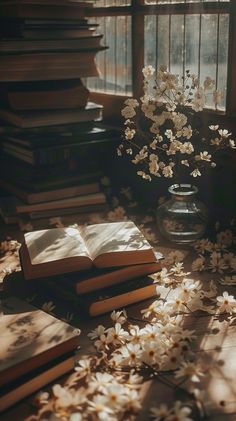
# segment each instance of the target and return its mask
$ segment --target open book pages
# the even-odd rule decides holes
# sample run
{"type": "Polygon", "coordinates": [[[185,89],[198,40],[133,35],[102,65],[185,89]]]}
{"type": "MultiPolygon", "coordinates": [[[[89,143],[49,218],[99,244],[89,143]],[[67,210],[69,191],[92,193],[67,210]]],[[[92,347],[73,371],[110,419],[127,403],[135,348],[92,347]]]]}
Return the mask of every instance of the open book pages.
{"type": "Polygon", "coordinates": [[[30,232],[24,235],[25,243],[22,249],[21,256],[21,263],[26,279],[54,275],[87,269],[94,266],[101,268],[119,266],[127,266],[137,264],[156,262],[157,260],[154,250],[136,225],[131,221],[124,222],[104,223],[85,226],[77,226],[61,228],[56,228],[30,232]]]}

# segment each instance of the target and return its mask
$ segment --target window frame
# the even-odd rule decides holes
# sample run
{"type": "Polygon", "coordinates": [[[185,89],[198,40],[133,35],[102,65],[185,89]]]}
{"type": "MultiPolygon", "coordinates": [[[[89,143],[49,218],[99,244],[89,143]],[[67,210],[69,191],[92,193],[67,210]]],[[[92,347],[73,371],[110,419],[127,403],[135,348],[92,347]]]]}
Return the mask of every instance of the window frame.
{"type": "MultiPolygon", "coordinates": [[[[236,1],[232,0],[229,2],[211,2],[197,4],[193,3],[161,4],[145,4],[145,0],[131,0],[131,5],[127,6],[122,6],[94,7],[88,10],[88,17],[118,16],[131,16],[131,22],[132,76],[133,97],[139,98],[142,94],[142,69],[144,65],[144,21],[145,15],[156,14],[158,15],[163,14],[192,14],[194,9],[194,13],[205,14],[229,13],[229,33],[228,56],[227,92],[226,101],[226,111],[222,113],[214,110],[205,110],[206,117],[213,114],[221,120],[226,118],[230,120],[236,118],[236,25],[233,24],[236,22],[236,1]],[[140,45],[143,45],[143,49],[140,51],[140,45]]],[[[120,110],[127,95],[112,93],[106,93],[91,91],[91,100],[98,101],[104,105],[104,119],[121,123],[120,110]]]]}

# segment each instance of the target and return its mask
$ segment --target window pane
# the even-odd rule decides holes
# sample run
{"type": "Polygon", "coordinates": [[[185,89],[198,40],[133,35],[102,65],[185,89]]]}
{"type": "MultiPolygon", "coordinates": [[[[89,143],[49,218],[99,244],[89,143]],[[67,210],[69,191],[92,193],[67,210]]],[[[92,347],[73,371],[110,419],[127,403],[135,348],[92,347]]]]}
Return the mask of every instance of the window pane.
{"type": "MultiPolygon", "coordinates": [[[[216,80],[216,88],[220,90],[224,93],[220,106],[225,110],[226,95],[228,48],[228,40],[229,18],[228,14],[221,14],[201,15],[163,15],[157,16],[151,15],[145,17],[145,65],[149,64],[157,67],[161,64],[166,64],[170,71],[181,76],[188,70],[197,75],[202,83],[207,75],[216,80]]],[[[207,105],[212,106],[210,100],[207,105]]]]}
{"type": "Polygon", "coordinates": [[[124,6],[129,5],[131,4],[131,0],[96,0],[98,1],[94,2],[94,7],[101,7],[118,6],[124,6]]]}
{"type": "Polygon", "coordinates": [[[132,90],[131,69],[131,18],[128,16],[109,16],[107,17],[96,18],[99,25],[99,32],[104,34],[103,41],[103,45],[109,45],[108,49],[97,54],[97,63],[100,73],[100,77],[96,78],[87,78],[87,89],[120,94],[130,94],[132,90]]]}

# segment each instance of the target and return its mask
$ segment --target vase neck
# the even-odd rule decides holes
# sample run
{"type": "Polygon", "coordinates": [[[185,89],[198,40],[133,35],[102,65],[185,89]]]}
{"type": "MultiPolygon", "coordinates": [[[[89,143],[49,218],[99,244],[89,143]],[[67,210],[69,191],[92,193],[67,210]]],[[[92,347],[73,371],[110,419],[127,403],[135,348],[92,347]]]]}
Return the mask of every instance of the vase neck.
{"type": "Polygon", "coordinates": [[[176,201],[187,201],[192,200],[192,198],[198,191],[197,187],[190,184],[175,184],[171,186],[168,189],[172,196],[174,196],[176,201]]]}

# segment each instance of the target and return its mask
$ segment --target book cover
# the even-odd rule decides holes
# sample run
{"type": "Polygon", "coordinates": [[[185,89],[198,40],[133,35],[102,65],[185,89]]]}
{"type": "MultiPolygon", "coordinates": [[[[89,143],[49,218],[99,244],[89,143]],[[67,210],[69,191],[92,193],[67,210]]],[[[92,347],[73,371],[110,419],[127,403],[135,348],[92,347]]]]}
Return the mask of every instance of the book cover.
{"type": "Polygon", "coordinates": [[[146,276],[133,279],[92,292],[81,296],[68,290],[66,286],[54,281],[49,278],[43,282],[46,288],[50,290],[51,294],[60,299],[66,300],[75,311],[85,315],[96,316],[107,313],[114,310],[145,300],[154,296],[157,294],[156,289],[156,285],[150,277],[146,276]]]}
{"type": "MultiPolygon", "coordinates": [[[[79,196],[86,196],[91,194],[100,193],[100,187],[99,182],[84,182],[84,184],[82,179],[81,183],[77,183],[73,185],[66,187],[59,188],[46,190],[42,190],[37,192],[26,190],[22,190],[21,196],[22,196],[26,199],[28,204],[35,204],[60,200],[62,200],[79,196]]],[[[13,210],[13,204],[16,211],[17,206],[24,205],[19,199],[14,198],[14,203],[11,197],[9,204],[11,203],[11,207],[13,210]]],[[[4,204],[3,203],[0,197],[0,205],[4,204]]],[[[0,186],[4,186],[4,181],[2,184],[0,181],[0,186]]],[[[6,206],[7,204],[6,199],[4,202],[6,206]]],[[[15,186],[18,188],[18,185],[15,186]]]]}
{"type": "Polygon", "coordinates": [[[88,102],[84,108],[74,109],[70,109],[30,111],[23,111],[15,112],[9,109],[0,109],[0,118],[7,122],[22,128],[45,126],[52,125],[72,123],[83,122],[98,120],[102,119],[102,112],[103,106],[92,102],[88,102]]]}
{"type": "Polygon", "coordinates": [[[47,132],[47,128],[45,133],[36,133],[22,129],[21,132],[9,134],[4,134],[1,136],[2,142],[6,141],[9,145],[11,143],[26,148],[33,149],[46,148],[44,147],[52,148],[65,147],[68,145],[78,144],[87,145],[89,141],[96,141],[105,139],[121,139],[121,134],[120,130],[112,127],[107,127],[99,126],[99,122],[94,122],[94,126],[90,128],[86,129],[81,123],[65,126],[61,132],[47,132]]]}
{"type": "Polygon", "coordinates": [[[14,17],[23,18],[48,18],[57,19],[55,18],[64,19],[75,19],[82,18],[86,15],[85,10],[91,7],[93,3],[83,2],[71,2],[67,1],[61,2],[51,0],[47,2],[40,1],[36,2],[37,1],[7,0],[1,2],[1,17],[16,18],[14,17]]]}
{"type": "Polygon", "coordinates": [[[81,295],[96,291],[101,289],[107,287],[125,282],[134,278],[140,277],[154,273],[161,270],[161,260],[163,257],[160,253],[156,253],[157,262],[153,263],[148,263],[128,266],[122,267],[118,267],[102,269],[93,268],[84,272],[80,273],[75,273],[68,275],[63,275],[54,280],[66,288],[70,291],[76,294],[81,295]]]}
{"type": "Polygon", "coordinates": [[[1,311],[0,326],[1,336],[0,359],[0,387],[4,386],[17,379],[36,368],[41,366],[64,354],[75,349],[79,343],[79,330],[33,306],[16,297],[4,297],[1,301],[1,311]]]}
{"type": "Polygon", "coordinates": [[[106,268],[120,266],[128,266],[136,264],[149,263],[154,263],[157,261],[155,253],[152,247],[138,228],[132,221],[95,224],[84,226],[57,228],[29,232],[24,235],[24,241],[21,247],[21,264],[25,279],[39,278],[88,269],[94,266],[101,268],[106,268]]]}
{"type": "Polygon", "coordinates": [[[0,412],[4,411],[14,404],[39,390],[48,384],[54,381],[59,377],[63,375],[68,372],[72,371],[76,363],[76,359],[75,352],[72,351],[62,356],[52,359],[52,361],[37,368],[4,386],[0,391],[0,412]]]}
{"type": "Polygon", "coordinates": [[[49,40],[27,39],[14,39],[0,40],[0,54],[5,53],[9,54],[16,53],[18,54],[23,53],[33,52],[34,53],[38,52],[73,51],[81,51],[90,49],[100,47],[103,35],[98,34],[81,38],[62,39],[59,43],[58,40],[54,40],[48,39],[49,40]]]}
{"type": "MultiPolygon", "coordinates": [[[[38,147],[30,148],[24,145],[22,145],[12,139],[2,140],[2,150],[8,154],[17,157],[22,160],[29,163],[34,166],[45,166],[57,164],[76,157],[79,161],[83,155],[89,151],[89,154],[97,155],[95,161],[98,160],[101,155],[98,150],[104,149],[102,152],[107,151],[107,147],[112,147],[114,151],[115,146],[119,144],[121,138],[117,135],[116,137],[105,137],[100,139],[80,140],[76,143],[70,143],[68,138],[67,145],[59,145],[38,147]]],[[[94,161],[94,156],[90,159],[94,161]]]]}
{"type": "Polygon", "coordinates": [[[47,81],[24,82],[12,83],[8,85],[7,98],[8,96],[8,102],[12,110],[29,110],[52,109],[60,109],[85,107],[88,101],[89,91],[83,84],[80,79],[71,80],[47,81]]]}
{"type": "Polygon", "coordinates": [[[0,67],[0,79],[2,82],[23,81],[55,80],[64,79],[72,79],[85,77],[98,76],[99,74],[95,59],[98,52],[108,48],[100,46],[89,50],[68,52],[40,53],[5,54],[1,54],[0,67]]]}

